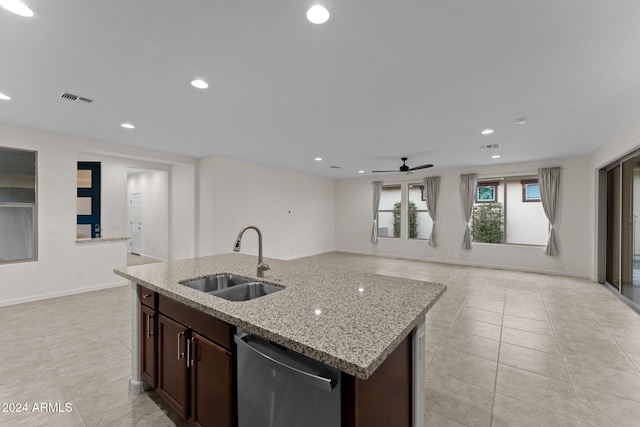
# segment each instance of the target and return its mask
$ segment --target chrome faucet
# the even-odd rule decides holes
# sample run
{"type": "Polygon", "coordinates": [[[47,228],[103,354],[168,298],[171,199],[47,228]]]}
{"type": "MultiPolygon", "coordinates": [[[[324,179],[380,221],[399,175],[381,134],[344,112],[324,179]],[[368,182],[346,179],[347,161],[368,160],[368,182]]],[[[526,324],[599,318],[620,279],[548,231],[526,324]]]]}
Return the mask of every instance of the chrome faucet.
{"type": "Polygon", "coordinates": [[[245,231],[249,229],[254,229],[258,234],[258,241],[259,249],[257,271],[257,277],[264,277],[264,271],[271,269],[268,265],[263,262],[262,247],[262,234],[260,230],[255,226],[250,225],[244,227],[239,233],[233,249],[234,252],[239,252],[240,250],[242,237],[245,231]]]}

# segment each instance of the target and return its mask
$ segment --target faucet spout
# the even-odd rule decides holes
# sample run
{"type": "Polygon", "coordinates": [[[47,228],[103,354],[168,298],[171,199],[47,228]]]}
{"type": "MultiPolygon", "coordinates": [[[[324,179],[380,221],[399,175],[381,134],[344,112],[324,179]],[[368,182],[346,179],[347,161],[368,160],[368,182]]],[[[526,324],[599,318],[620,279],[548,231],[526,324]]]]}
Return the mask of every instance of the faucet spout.
{"type": "Polygon", "coordinates": [[[249,229],[252,229],[256,231],[258,235],[258,241],[259,249],[257,271],[257,277],[264,277],[264,271],[271,269],[268,265],[263,262],[262,247],[262,234],[259,228],[253,225],[249,225],[241,229],[236,240],[233,250],[235,253],[240,251],[242,237],[245,231],[249,229]]]}

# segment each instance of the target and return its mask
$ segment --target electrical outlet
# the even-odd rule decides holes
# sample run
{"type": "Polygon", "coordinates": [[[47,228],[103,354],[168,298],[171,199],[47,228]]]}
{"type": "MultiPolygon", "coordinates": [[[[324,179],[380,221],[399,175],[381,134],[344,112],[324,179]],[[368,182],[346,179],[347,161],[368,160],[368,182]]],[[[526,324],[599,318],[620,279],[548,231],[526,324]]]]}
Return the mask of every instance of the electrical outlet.
{"type": "Polygon", "coordinates": [[[114,225],[114,229],[120,229],[120,222],[115,222],[114,225]]]}
{"type": "Polygon", "coordinates": [[[84,272],[81,270],[77,270],[76,273],[76,278],[83,278],[84,276],[84,272]]]}

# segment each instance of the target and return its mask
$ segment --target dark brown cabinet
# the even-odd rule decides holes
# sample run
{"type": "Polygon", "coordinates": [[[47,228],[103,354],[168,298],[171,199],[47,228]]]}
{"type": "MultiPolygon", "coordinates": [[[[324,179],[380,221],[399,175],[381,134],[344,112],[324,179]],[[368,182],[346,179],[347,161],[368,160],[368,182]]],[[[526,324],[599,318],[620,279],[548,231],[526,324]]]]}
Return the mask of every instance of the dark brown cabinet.
{"type": "Polygon", "coordinates": [[[233,394],[233,356],[229,348],[231,329],[228,324],[171,299],[160,296],[157,318],[157,392],[194,426],[232,427],[234,423],[233,394]]]}
{"type": "Polygon", "coordinates": [[[190,363],[191,371],[191,420],[194,426],[232,426],[233,420],[233,392],[232,383],[233,379],[232,370],[233,359],[230,352],[193,331],[191,339],[191,359],[190,363]],[[215,381],[210,380],[215,377],[215,381]]]}
{"type": "Polygon", "coordinates": [[[158,382],[157,389],[158,393],[180,413],[183,417],[188,418],[188,371],[186,350],[187,346],[187,337],[188,329],[184,326],[161,314],[158,317],[158,382]]]}
{"type": "Polygon", "coordinates": [[[141,377],[150,387],[155,388],[157,387],[157,324],[157,302],[158,300],[157,293],[143,286],[139,286],[138,289],[141,311],[140,331],[141,341],[140,355],[141,361],[141,377]]]}
{"type": "Polygon", "coordinates": [[[141,354],[141,374],[142,378],[147,384],[153,388],[157,388],[156,361],[157,354],[156,349],[157,337],[156,332],[157,326],[156,321],[157,315],[155,310],[141,303],[141,326],[142,330],[141,354]]]}

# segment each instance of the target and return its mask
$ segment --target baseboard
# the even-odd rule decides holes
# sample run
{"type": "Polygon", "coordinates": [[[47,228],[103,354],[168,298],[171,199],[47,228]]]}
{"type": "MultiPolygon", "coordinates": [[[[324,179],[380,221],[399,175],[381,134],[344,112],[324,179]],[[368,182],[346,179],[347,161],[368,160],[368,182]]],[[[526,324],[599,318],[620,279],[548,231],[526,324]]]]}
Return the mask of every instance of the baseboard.
{"type": "Polygon", "coordinates": [[[8,300],[0,301],[0,307],[8,306],[31,302],[66,296],[88,292],[104,289],[113,288],[126,285],[130,282],[124,280],[120,281],[80,288],[38,295],[8,300]]]}

